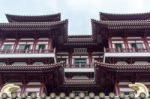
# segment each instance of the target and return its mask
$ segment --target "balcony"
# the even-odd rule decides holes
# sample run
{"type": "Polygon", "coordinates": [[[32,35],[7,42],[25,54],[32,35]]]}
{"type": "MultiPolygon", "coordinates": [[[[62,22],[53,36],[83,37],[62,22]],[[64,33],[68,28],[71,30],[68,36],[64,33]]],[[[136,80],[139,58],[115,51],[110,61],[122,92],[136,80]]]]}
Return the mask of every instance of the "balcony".
{"type": "Polygon", "coordinates": [[[9,50],[0,49],[0,58],[35,58],[42,57],[40,58],[45,57],[55,57],[55,50],[53,49],[39,50],[18,50],[20,49],[14,50],[15,49],[11,50],[13,49],[9,50]]]}
{"type": "Polygon", "coordinates": [[[150,57],[150,52],[149,54],[150,50],[150,49],[140,48],[104,48],[104,57],[150,57]]]}

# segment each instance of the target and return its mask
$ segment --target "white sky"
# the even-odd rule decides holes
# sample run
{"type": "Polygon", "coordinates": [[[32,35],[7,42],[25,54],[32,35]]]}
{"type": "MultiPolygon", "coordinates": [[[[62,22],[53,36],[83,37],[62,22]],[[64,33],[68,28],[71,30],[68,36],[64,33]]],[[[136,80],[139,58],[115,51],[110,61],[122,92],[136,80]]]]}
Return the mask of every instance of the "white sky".
{"type": "Polygon", "coordinates": [[[150,0],[0,0],[0,22],[7,22],[5,15],[7,13],[11,14],[24,15],[37,15],[61,13],[62,15],[62,19],[69,19],[69,32],[67,32],[71,35],[78,35],[91,34],[91,20],[92,18],[97,19],[99,19],[99,12],[116,13],[139,13],[150,12],[150,0]]]}

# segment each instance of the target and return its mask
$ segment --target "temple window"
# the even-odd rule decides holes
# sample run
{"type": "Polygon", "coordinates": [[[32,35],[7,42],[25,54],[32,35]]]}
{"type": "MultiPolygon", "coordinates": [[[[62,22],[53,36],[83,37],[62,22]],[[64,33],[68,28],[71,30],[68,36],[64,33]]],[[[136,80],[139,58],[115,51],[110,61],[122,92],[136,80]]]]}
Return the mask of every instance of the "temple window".
{"type": "Polygon", "coordinates": [[[138,49],[143,48],[143,43],[131,43],[131,48],[133,48],[138,49]]]}
{"type": "Polygon", "coordinates": [[[74,48],[74,53],[87,53],[87,48],[74,48]]]}
{"type": "Polygon", "coordinates": [[[4,44],[3,48],[4,50],[8,50],[12,49],[13,45],[14,44],[4,44]]]}
{"type": "Polygon", "coordinates": [[[34,42],[20,42],[18,45],[17,49],[22,50],[27,50],[32,49],[33,43],[34,42]]]}
{"type": "Polygon", "coordinates": [[[125,48],[124,43],[123,41],[112,41],[112,45],[114,49],[115,48],[120,49],[125,48]]]}
{"type": "Polygon", "coordinates": [[[121,48],[119,49],[123,48],[122,45],[122,43],[115,43],[114,45],[116,46],[114,47],[118,49],[121,48]]]}
{"type": "Polygon", "coordinates": [[[141,49],[145,48],[144,42],[140,40],[136,40],[132,41],[128,41],[129,48],[137,49],[141,49]]]}
{"type": "Polygon", "coordinates": [[[44,50],[48,48],[48,42],[38,42],[37,47],[36,45],[36,49],[40,50],[44,50]]]}
{"type": "Polygon", "coordinates": [[[30,49],[31,45],[29,44],[20,44],[18,49],[22,50],[26,50],[30,49]]]}
{"type": "Polygon", "coordinates": [[[46,46],[45,44],[39,44],[38,47],[39,50],[44,50],[46,46]]]}

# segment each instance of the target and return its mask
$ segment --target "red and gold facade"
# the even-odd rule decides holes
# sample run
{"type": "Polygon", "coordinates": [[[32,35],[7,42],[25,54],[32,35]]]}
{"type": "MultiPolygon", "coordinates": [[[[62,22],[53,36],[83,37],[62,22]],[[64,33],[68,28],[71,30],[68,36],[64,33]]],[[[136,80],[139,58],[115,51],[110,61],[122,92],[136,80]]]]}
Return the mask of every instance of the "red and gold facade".
{"type": "Polygon", "coordinates": [[[64,91],[68,93],[74,91],[85,91],[89,92],[91,91],[99,93],[100,91],[104,91],[105,93],[114,92],[118,94],[121,92],[127,92],[132,91],[126,86],[130,83],[139,82],[145,83],[148,87],[150,85],[149,81],[150,71],[149,73],[150,43],[150,19],[149,21],[150,15],[149,13],[137,14],[114,14],[100,13],[100,20],[92,20],[92,35],[85,35],[69,36],[67,32],[68,30],[68,20],[61,20],[61,16],[59,12],[58,14],[41,16],[25,16],[11,15],[7,14],[6,16],[9,22],[10,23],[0,23],[0,87],[8,83],[15,83],[21,86],[21,90],[17,91],[21,94],[24,93],[37,92],[40,94],[43,92],[49,93],[54,91],[55,92],[60,92],[64,91]]]}

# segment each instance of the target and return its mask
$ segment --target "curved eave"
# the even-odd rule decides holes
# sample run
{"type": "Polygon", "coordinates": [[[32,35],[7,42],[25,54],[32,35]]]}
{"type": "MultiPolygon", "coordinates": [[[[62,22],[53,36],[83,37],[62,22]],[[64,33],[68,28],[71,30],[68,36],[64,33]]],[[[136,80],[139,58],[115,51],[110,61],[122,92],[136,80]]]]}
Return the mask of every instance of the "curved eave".
{"type": "Polygon", "coordinates": [[[107,70],[105,71],[119,72],[146,72],[150,73],[150,64],[115,64],[101,63],[95,63],[95,65],[97,68],[101,68],[107,70]]]}
{"type": "Polygon", "coordinates": [[[65,21],[61,21],[49,22],[19,22],[5,23],[0,23],[0,27],[1,31],[11,31],[16,30],[14,31],[20,30],[24,31],[25,30],[49,30],[53,27],[56,27],[61,25],[68,26],[68,20],[63,20],[65,21]]]}
{"type": "Polygon", "coordinates": [[[150,29],[150,20],[140,20],[126,21],[102,21],[92,20],[92,24],[93,32],[95,32],[97,28],[96,27],[100,28],[100,29],[104,28],[109,29],[113,29],[111,30],[115,29],[113,30],[117,29],[119,30],[120,29],[150,29]]]}
{"type": "Polygon", "coordinates": [[[62,66],[59,64],[46,64],[44,65],[36,65],[38,66],[32,65],[1,65],[0,68],[0,73],[9,73],[7,72],[12,73],[41,73],[54,71],[62,66]]]}
{"type": "Polygon", "coordinates": [[[100,12],[100,20],[110,21],[121,20],[145,20],[150,19],[150,12],[146,13],[141,13],[127,14],[120,14],[106,13],[100,12]]]}
{"type": "Polygon", "coordinates": [[[48,15],[31,16],[22,15],[18,15],[6,14],[7,20],[10,22],[49,22],[60,21],[61,19],[61,14],[59,13],[56,14],[48,15]]]}

